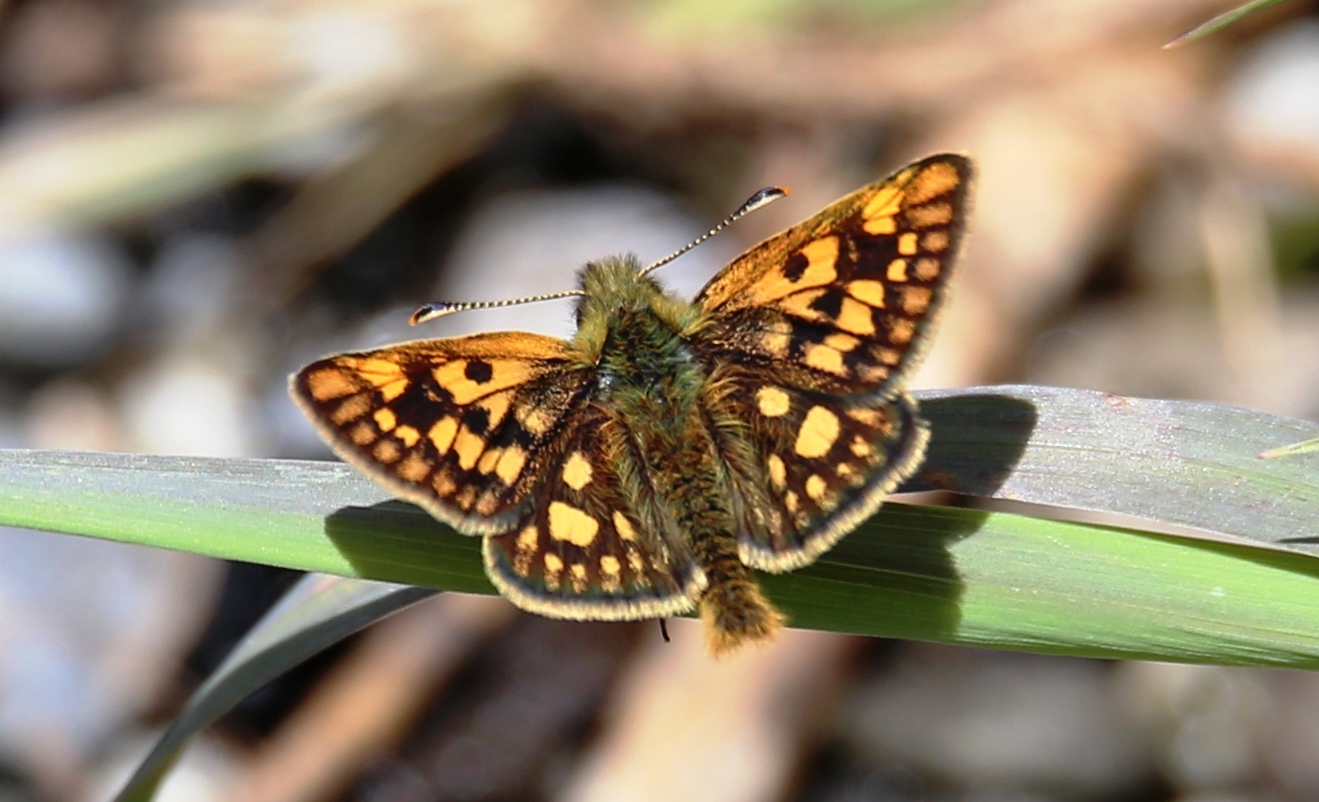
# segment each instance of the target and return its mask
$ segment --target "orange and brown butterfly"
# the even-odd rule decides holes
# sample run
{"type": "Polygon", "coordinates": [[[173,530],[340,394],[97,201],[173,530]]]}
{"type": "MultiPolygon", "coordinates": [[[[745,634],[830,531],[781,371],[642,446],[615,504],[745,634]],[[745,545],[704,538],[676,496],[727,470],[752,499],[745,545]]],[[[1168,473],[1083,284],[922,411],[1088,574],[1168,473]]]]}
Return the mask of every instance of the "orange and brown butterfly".
{"type": "MultiPolygon", "coordinates": [[[[291,377],[292,396],[336,453],[396,495],[419,505],[461,533],[484,537],[484,568],[495,587],[520,608],[552,617],[599,620],[662,618],[700,610],[714,652],[769,638],[785,619],[763,595],[751,569],[780,573],[810,564],[874,512],[924,458],[929,429],[904,385],[930,344],[946,296],[967,214],[971,165],[960,154],[933,155],[844,197],[814,216],[758,244],[727,265],[691,302],[666,292],[631,255],[588,263],[580,272],[577,302],[577,331],[571,341],[513,331],[419,341],[321,359],[291,377]]],[[[441,305],[419,310],[422,320],[450,311],[441,305]]]]}

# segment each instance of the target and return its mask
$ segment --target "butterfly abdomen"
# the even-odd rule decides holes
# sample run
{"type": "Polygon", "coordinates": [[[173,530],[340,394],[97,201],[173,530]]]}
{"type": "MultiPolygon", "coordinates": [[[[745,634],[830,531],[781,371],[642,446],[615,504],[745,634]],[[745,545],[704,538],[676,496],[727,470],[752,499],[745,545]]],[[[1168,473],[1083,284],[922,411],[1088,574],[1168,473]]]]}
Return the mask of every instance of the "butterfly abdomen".
{"type": "Polygon", "coordinates": [[[691,529],[692,544],[709,582],[700,602],[701,617],[705,623],[710,650],[716,655],[726,653],[746,643],[768,640],[784,624],[784,616],[766,600],[750,570],[739,560],[736,539],[726,530],[705,530],[691,529]]]}
{"type": "MultiPolygon", "coordinates": [[[[727,652],[745,643],[766,640],[782,625],[784,618],[764,597],[754,576],[739,557],[734,518],[728,503],[727,478],[715,467],[719,464],[714,458],[714,442],[700,417],[688,421],[688,429],[669,456],[664,474],[669,477],[662,490],[666,506],[688,539],[696,561],[705,574],[708,584],[700,600],[700,613],[705,622],[711,651],[717,654],[727,652]]],[[[657,453],[652,459],[661,459],[664,455],[657,453]]]]}
{"type": "Polygon", "coordinates": [[[664,400],[661,392],[622,399],[645,467],[645,474],[652,477],[652,488],[663,514],[674,523],[708,581],[699,601],[700,614],[705,621],[710,649],[716,654],[725,653],[745,643],[767,640],[783,625],[784,617],[765,599],[752,572],[739,558],[735,519],[729,504],[728,480],[716,458],[716,446],[702,415],[676,411],[697,409],[694,405],[678,406],[664,400]],[[635,421],[646,421],[648,425],[638,426],[635,421]]]}

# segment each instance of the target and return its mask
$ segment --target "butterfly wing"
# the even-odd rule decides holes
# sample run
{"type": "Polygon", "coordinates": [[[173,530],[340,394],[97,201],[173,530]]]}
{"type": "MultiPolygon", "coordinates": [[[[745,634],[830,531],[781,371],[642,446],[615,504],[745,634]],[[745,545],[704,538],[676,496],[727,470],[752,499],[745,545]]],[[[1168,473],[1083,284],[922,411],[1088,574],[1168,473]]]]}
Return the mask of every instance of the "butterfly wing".
{"type": "Polygon", "coordinates": [[[928,440],[929,427],[919,414],[916,402],[904,392],[889,401],[859,400],[783,386],[767,378],[756,391],[725,391],[725,398],[710,398],[711,421],[731,478],[739,533],[739,552],[743,563],[776,573],[808,565],[878,509],[885,497],[921,465],[928,440]]]}
{"type": "Polygon", "coordinates": [[[411,342],[372,351],[334,355],[312,363],[290,378],[292,396],[337,454],[400,497],[421,506],[437,518],[470,535],[504,532],[517,524],[575,410],[581,410],[594,370],[575,361],[565,341],[528,333],[492,333],[464,337],[411,342]]]}
{"type": "Polygon", "coordinates": [[[628,499],[646,498],[646,490],[624,426],[606,407],[592,405],[574,420],[575,430],[567,436],[560,458],[549,470],[530,510],[512,532],[485,538],[484,553],[487,574],[502,594],[524,609],[554,617],[601,620],[627,620],[670,616],[692,611],[707,581],[686,543],[658,506],[651,503],[649,511],[636,509],[628,499]]]}
{"type": "Polygon", "coordinates": [[[693,337],[705,355],[768,368],[790,385],[844,394],[867,394],[889,399],[899,392],[903,379],[920,364],[945,297],[964,227],[971,170],[969,160],[953,153],[929,157],[845,197],[812,218],[753,247],[717,274],[695,299],[707,316],[693,337]]]}
{"type": "Polygon", "coordinates": [[[879,507],[886,495],[920,466],[928,439],[928,427],[904,389],[905,379],[921,362],[945,299],[965,221],[971,168],[966,158],[945,153],[927,158],[841,199],[816,216],[753,247],[718,274],[696,298],[704,314],[690,341],[713,375],[706,401],[727,464],[739,515],[741,556],[745,563],[764,570],[783,571],[809,564],[879,507]]]}

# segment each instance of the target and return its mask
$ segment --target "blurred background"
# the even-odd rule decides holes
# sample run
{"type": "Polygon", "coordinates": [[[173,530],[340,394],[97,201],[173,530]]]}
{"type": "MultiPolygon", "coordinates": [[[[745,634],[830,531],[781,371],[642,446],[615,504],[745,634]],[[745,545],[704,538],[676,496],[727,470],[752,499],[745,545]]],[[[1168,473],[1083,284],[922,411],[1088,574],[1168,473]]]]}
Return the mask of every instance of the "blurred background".
{"type": "MultiPolygon", "coordinates": [[[[1319,415],[1319,6],[1292,0],[1176,51],[1159,47],[1234,0],[511,0],[153,0],[10,0],[0,3],[0,446],[250,457],[329,457],[285,395],[286,375],[314,357],[345,348],[508,327],[569,334],[568,301],[461,315],[408,331],[407,314],[426,299],[490,299],[569,288],[582,261],[626,250],[657,259],[702,232],[763,184],[787,184],[794,192],[664,270],[663,280],[689,294],[741,249],[913,159],[943,148],[971,154],[981,171],[961,278],[919,387],[1028,382],[1234,403],[1289,416],[1319,415]]],[[[1243,801],[1319,799],[1319,675],[1051,658],[790,631],[773,647],[712,664],[692,623],[674,622],[667,646],[654,625],[579,625],[524,616],[498,598],[445,595],[398,615],[259,692],[194,745],[167,790],[173,800],[421,802],[425,800],[895,800],[1243,801]]],[[[103,800],[186,696],[295,577],[290,572],[59,536],[0,529],[0,801],[103,800]]]]}

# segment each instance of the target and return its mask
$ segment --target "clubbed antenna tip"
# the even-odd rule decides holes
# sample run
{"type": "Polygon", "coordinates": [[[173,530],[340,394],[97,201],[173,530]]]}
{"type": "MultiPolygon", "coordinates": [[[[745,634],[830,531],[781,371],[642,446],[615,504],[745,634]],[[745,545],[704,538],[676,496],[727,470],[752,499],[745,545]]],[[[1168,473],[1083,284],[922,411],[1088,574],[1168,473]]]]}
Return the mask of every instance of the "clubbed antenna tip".
{"type": "Polygon", "coordinates": [[[416,325],[455,313],[469,310],[495,308],[583,295],[580,289],[560,292],[499,301],[465,302],[436,301],[424,304],[413,313],[409,320],[410,325],[416,325]]]}
{"type": "Polygon", "coordinates": [[[781,187],[772,186],[762,188],[756,192],[734,212],[705,234],[672,254],[649,265],[639,273],[643,276],[673,261],[713,236],[735,221],[749,213],[771,202],[789,194],[789,189],[781,187]]]}

